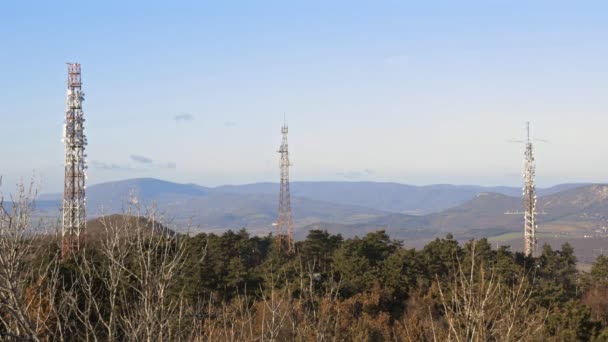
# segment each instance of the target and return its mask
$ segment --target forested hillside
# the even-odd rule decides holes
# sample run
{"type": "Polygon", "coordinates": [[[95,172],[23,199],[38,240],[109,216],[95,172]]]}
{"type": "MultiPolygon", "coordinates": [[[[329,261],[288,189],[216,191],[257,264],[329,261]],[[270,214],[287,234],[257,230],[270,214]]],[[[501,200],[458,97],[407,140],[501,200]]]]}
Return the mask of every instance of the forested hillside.
{"type": "Polygon", "coordinates": [[[57,240],[53,237],[28,234],[32,225],[28,202],[20,202],[3,216],[0,238],[0,334],[6,339],[22,340],[181,341],[471,341],[506,340],[547,341],[604,340],[608,335],[608,259],[602,256],[597,259],[589,273],[577,272],[573,249],[566,243],[558,251],[543,245],[537,259],[511,252],[509,247],[492,248],[484,238],[460,244],[450,235],[431,242],[419,250],[403,248],[401,243],[380,230],[349,239],[318,230],[311,230],[305,239],[296,243],[296,253],[287,253],[277,238],[252,236],[245,230],[190,236],[172,233],[152,212],[132,211],[129,216],[101,217],[94,223],[95,233],[88,236],[82,250],[60,261],[57,240]]]}

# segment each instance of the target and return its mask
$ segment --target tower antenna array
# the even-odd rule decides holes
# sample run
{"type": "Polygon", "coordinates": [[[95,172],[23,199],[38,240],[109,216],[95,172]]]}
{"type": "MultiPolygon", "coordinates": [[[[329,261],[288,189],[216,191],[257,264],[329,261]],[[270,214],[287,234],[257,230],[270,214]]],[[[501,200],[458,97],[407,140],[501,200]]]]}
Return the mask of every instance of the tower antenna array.
{"type": "Polygon", "coordinates": [[[282,249],[286,243],[286,247],[289,254],[295,251],[294,242],[294,235],[292,213],[290,197],[289,178],[289,168],[291,164],[289,160],[288,143],[288,127],[285,121],[281,130],[282,134],[282,143],[278,152],[280,153],[280,171],[281,175],[280,184],[279,205],[277,225],[277,237],[279,245],[282,249]],[[285,243],[283,241],[285,238],[285,243]]]}
{"type": "Polygon", "coordinates": [[[85,148],[87,141],[84,131],[84,120],[82,106],[84,99],[84,94],[81,87],[81,67],[79,63],[68,63],[68,69],[66,111],[66,116],[63,135],[63,139],[65,146],[65,163],[64,190],[62,214],[62,231],[61,254],[64,259],[68,257],[73,253],[79,251],[81,242],[86,226],[86,200],[85,196],[86,166],[86,159],[85,148]]]}
{"type": "Polygon", "coordinates": [[[530,125],[528,121],[526,124],[526,136],[524,160],[524,170],[523,174],[524,182],[523,194],[524,200],[524,252],[526,256],[535,256],[537,243],[536,236],[537,225],[536,221],[537,213],[537,199],[535,185],[535,160],[533,150],[533,146],[530,137],[530,125]]]}

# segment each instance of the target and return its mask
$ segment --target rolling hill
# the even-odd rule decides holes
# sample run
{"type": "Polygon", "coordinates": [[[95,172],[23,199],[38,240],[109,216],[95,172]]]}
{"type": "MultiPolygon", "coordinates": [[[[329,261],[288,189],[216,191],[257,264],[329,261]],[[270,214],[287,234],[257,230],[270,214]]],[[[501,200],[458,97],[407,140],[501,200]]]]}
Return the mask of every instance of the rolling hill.
{"type": "MultiPolygon", "coordinates": [[[[385,229],[392,237],[404,240],[408,246],[418,247],[437,237],[442,237],[451,232],[458,240],[486,237],[493,238],[496,242],[519,245],[523,223],[522,214],[505,214],[521,209],[521,199],[496,193],[480,193],[472,199],[460,205],[440,212],[422,216],[414,216],[395,213],[374,218],[363,224],[337,224],[329,222],[319,222],[300,229],[299,236],[304,236],[309,229],[324,229],[347,236],[360,235],[370,230],[385,229]]],[[[608,225],[608,185],[588,185],[570,189],[539,198],[538,232],[540,241],[552,242],[556,239],[563,241],[593,238],[601,240],[608,246],[608,235],[597,228],[608,225]]]]}
{"type": "MultiPolygon", "coordinates": [[[[433,185],[420,187],[391,183],[355,182],[294,182],[292,186],[292,204],[297,237],[304,237],[310,228],[321,228],[351,236],[378,229],[385,229],[396,238],[412,241],[421,241],[451,233],[461,239],[485,236],[498,236],[521,231],[522,215],[504,215],[508,211],[517,211],[521,206],[518,188],[500,187],[488,188],[477,186],[433,185]],[[427,214],[412,216],[412,212],[427,214]]],[[[88,213],[93,217],[103,214],[123,213],[130,203],[145,207],[155,202],[161,213],[179,230],[200,231],[221,231],[245,227],[255,233],[264,234],[270,232],[277,213],[278,184],[266,183],[211,188],[192,184],[178,184],[155,179],[133,179],[94,185],[88,188],[88,213]]],[[[547,213],[539,216],[540,230],[580,233],[598,225],[608,211],[608,189],[602,185],[566,184],[538,191],[546,196],[539,198],[539,211],[547,213]]],[[[47,213],[58,212],[61,196],[57,194],[42,195],[39,202],[47,213]]]]}
{"type": "MultiPolygon", "coordinates": [[[[422,215],[442,211],[459,205],[473,198],[481,192],[496,193],[516,197],[520,196],[521,189],[514,187],[488,187],[465,185],[440,185],[416,186],[393,183],[371,182],[291,182],[291,193],[294,198],[301,197],[316,201],[368,208],[386,212],[422,215]]],[[[229,185],[212,188],[191,184],[180,184],[149,178],[141,178],[98,184],[87,187],[88,203],[94,213],[103,210],[114,211],[122,209],[134,194],[143,203],[156,202],[160,204],[168,202],[183,202],[188,199],[204,197],[217,194],[250,195],[266,195],[278,197],[279,186],[275,183],[260,183],[241,185],[229,185]]],[[[574,188],[585,186],[587,184],[563,184],[551,188],[539,189],[539,195],[543,196],[574,188]]],[[[61,200],[61,194],[43,194],[39,199],[44,202],[61,200]]]]}
{"type": "MultiPolygon", "coordinates": [[[[456,185],[442,184],[423,186],[416,186],[394,183],[372,182],[294,182],[289,185],[292,196],[308,198],[321,201],[366,207],[384,211],[419,215],[442,211],[461,204],[473,198],[478,194],[483,192],[496,193],[514,197],[521,197],[521,189],[517,187],[488,187],[468,185],[456,185]]],[[[279,184],[271,183],[257,183],[235,186],[219,186],[212,191],[241,194],[270,194],[278,197],[279,184]]],[[[549,188],[537,190],[541,196],[548,195],[584,186],[589,184],[562,184],[549,188]]]]}

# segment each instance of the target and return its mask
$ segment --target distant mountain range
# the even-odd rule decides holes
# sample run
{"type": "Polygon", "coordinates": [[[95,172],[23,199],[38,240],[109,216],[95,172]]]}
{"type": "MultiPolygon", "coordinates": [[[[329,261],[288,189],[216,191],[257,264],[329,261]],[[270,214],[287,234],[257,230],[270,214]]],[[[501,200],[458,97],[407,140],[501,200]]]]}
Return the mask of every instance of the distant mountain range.
{"type": "MultiPolygon", "coordinates": [[[[293,182],[291,186],[292,204],[297,238],[304,238],[310,229],[323,229],[349,237],[384,228],[393,238],[405,240],[407,246],[418,247],[432,239],[451,233],[459,240],[487,237],[498,244],[509,244],[517,247],[521,242],[523,220],[520,188],[446,185],[413,186],[394,183],[354,182],[293,182]]],[[[102,214],[124,213],[131,202],[148,208],[153,202],[168,220],[172,229],[194,233],[200,231],[217,232],[246,228],[254,234],[267,234],[273,231],[272,224],[276,220],[279,184],[269,183],[223,186],[211,188],[193,184],[180,184],[154,179],[132,179],[93,185],[87,189],[87,204],[89,217],[93,218],[102,214]]],[[[560,240],[577,242],[587,254],[583,256],[586,261],[592,260],[594,255],[589,247],[589,237],[600,237],[592,242],[599,248],[608,248],[608,228],[602,229],[608,225],[608,185],[590,184],[563,184],[545,189],[538,189],[539,225],[539,241],[557,244],[560,240]]],[[[37,203],[38,212],[46,216],[59,216],[61,194],[41,195],[37,203]]]]}
{"type": "MultiPolygon", "coordinates": [[[[293,213],[296,226],[304,235],[306,229],[316,226],[340,231],[346,235],[353,235],[359,226],[367,230],[382,227],[393,232],[398,237],[407,237],[412,234],[426,236],[431,232],[437,233],[451,231],[476,235],[476,231],[482,231],[489,235],[512,231],[520,228],[521,215],[504,215],[508,211],[518,210],[521,206],[518,196],[521,192],[520,188],[444,185],[415,186],[393,183],[354,182],[293,182],[291,186],[293,213]]],[[[277,214],[278,184],[264,183],[210,188],[194,184],[180,184],[154,179],[132,179],[93,185],[87,189],[88,211],[91,216],[124,212],[134,199],[145,206],[153,203],[174,222],[181,226],[190,221],[193,230],[204,230],[217,231],[246,227],[256,232],[270,231],[277,214]]],[[[539,204],[543,210],[551,212],[554,206],[562,219],[579,220],[580,205],[598,206],[597,199],[583,192],[594,187],[586,184],[565,184],[546,189],[539,189],[539,195],[544,195],[539,204]]],[[[40,196],[38,207],[49,213],[59,210],[61,194],[48,194],[40,196]]],[[[550,214],[546,218],[556,219],[555,214],[550,214]]]]}
{"type": "MultiPolygon", "coordinates": [[[[423,186],[415,186],[396,183],[368,182],[295,182],[290,184],[291,196],[309,198],[315,200],[370,208],[390,212],[396,212],[410,214],[424,214],[441,211],[460,204],[472,198],[482,192],[493,192],[516,197],[521,196],[522,189],[514,187],[489,187],[465,185],[455,185],[443,184],[423,186]]],[[[248,185],[228,186],[222,186],[212,189],[220,192],[242,194],[270,194],[278,197],[279,186],[275,183],[257,183],[248,185]]],[[[552,194],[562,191],[583,186],[588,184],[562,184],[550,188],[538,190],[540,196],[552,194]]]]}
{"type": "MultiPolygon", "coordinates": [[[[319,201],[370,208],[382,211],[415,214],[424,214],[441,211],[451,207],[457,206],[483,192],[496,193],[516,197],[521,195],[521,189],[514,187],[489,187],[465,185],[451,185],[445,184],[422,186],[415,186],[396,183],[368,182],[292,182],[290,185],[292,197],[301,197],[319,201]]],[[[242,185],[228,185],[211,188],[193,184],[181,184],[150,178],[142,178],[97,184],[87,188],[88,203],[94,207],[102,206],[113,207],[128,203],[130,196],[135,195],[144,202],[186,198],[198,198],[216,194],[251,195],[269,195],[278,197],[279,185],[275,183],[258,183],[242,185]]],[[[563,184],[544,189],[537,189],[540,196],[548,195],[590,184],[563,184]]],[[[62,194],[43,194],[39,199],[43,201],[58,201],[62,194]]]]}

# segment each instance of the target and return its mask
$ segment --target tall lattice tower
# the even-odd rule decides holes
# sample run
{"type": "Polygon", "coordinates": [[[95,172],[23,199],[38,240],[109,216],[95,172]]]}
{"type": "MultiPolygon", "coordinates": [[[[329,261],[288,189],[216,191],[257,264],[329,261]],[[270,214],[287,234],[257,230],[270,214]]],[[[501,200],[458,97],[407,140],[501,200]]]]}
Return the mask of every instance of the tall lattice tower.
{"type": "Polygon", "coordinates": [[[281,248],[286,247],[288,253],[294,252],[294,235],[289,184],[289,167],[291,166],[289,158],[288,145],[288,128],[285,122],[281,130],[282,134],[282,143],[278,152],[280,153],[280,169],[281,177],[280,184],[279,205],[277,225],[277,239],[281,248]]]}
{"type": "Polygon", "coordinates": [[[526,125],[525,157],[523,177],[524,181],[523,195],[524,199],[524,253],[528,256],[535,256],[537,242],[535,233],[537,229],[536,219],[537,215],[537,199],[535,187],[535,160],[533,152],[533,146],[530,137],[530,126],[528,121],[526,125]]]}
{"type": "Polygon", "coordinates": [[[65,145],[65,172],[64,183],[62,239],[61,248],[62,257],[67,258],[74,252],[79,251],[86,224],[85,172],[86,168],[85,153],[85,148],[87,141],[84,131],[84,120],[82,108],[84,97],[81,86],[81,66],[77,63],[68,63],[68,69],[66,111],[66,118],[64,127],[63,138],[65,145]]]}

